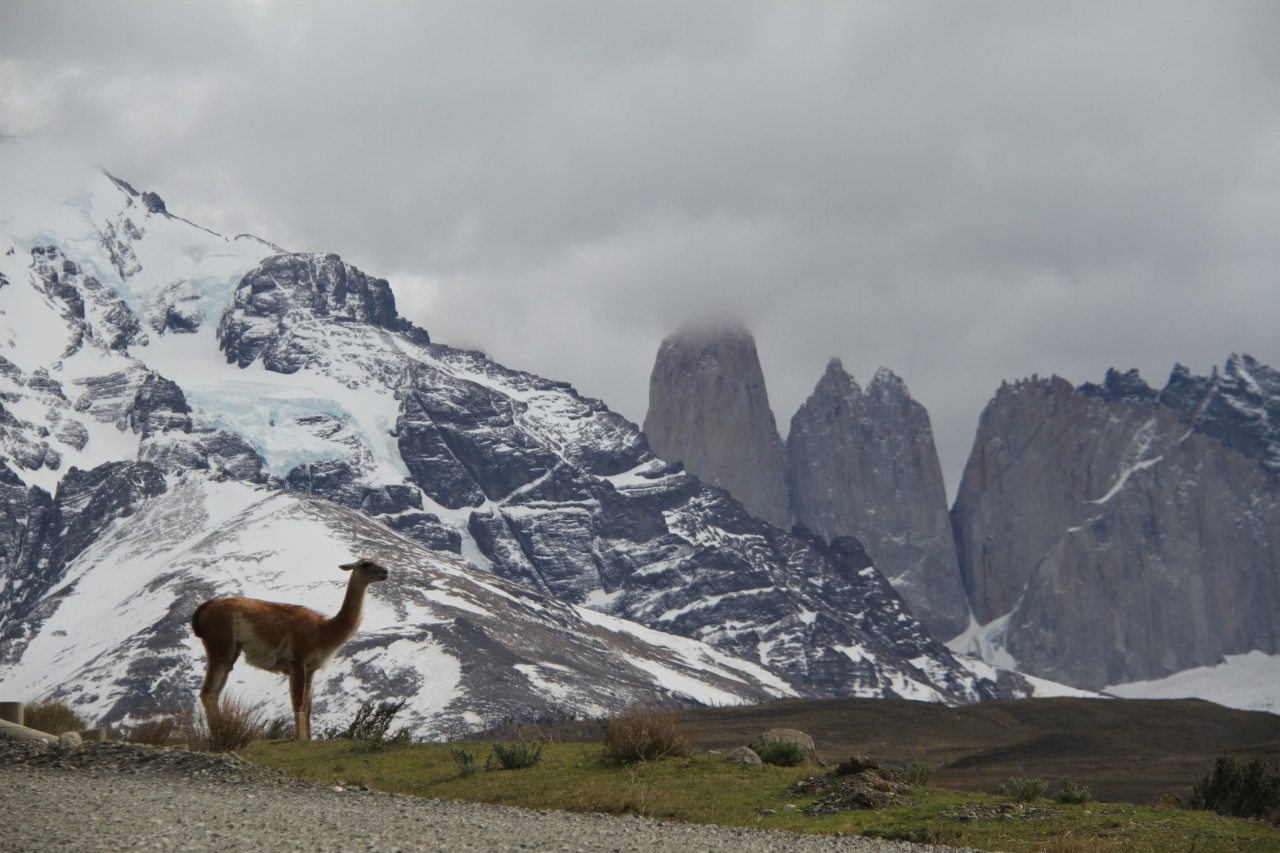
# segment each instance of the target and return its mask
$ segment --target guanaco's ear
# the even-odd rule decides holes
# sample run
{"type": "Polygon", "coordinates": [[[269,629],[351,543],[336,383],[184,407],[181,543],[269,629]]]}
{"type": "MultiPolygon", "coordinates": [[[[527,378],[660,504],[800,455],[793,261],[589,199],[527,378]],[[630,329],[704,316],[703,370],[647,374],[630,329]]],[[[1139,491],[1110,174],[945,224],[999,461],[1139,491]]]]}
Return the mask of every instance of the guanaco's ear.
{"type": "Polygon", "coordinates": [[[350,563],[348,564],[340,564],[339,568],[345,571],[351,571],[357,567],[358,563],[350,563]]]}

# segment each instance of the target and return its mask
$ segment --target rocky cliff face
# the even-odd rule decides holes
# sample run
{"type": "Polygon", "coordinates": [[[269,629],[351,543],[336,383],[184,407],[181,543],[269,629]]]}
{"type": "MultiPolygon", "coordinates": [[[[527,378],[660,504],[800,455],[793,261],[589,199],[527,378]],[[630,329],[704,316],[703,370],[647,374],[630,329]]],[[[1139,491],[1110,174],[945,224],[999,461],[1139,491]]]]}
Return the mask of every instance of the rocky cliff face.
{"type": "Polygon", "coordinates": [[[786,488],[786,468],[783,447],[769,403],[753,338],[744,328],[728,326],[685,330],[669,337],[661,344],[650,380],[650,402],[643,428],[651,449],[664,459],[681,463],[704,482],[726,489],[755,515],[783,528],[790,527],[791,517],[786,488]]]}
{"type": "Polygon", "coordinates": [[[927,411],[911,398],[901,378],[882,368],[864,391],[834,358],[810,397],[793,416],[787,442],[792,512],[799,524],[828,539],[850,535],[862,542],[872,561],[936,637],[951,638],[968,628],[970,618],[957,561],[944,486],[927,411]]]}
{"type": "Polygon", "coordinates": [[[1109,372],[1104,384],[1074,387],[1060,378],[1036,379],[1003,386],[984,412],[952,513],[961,567],[975,615],[984,622],[1007,618],[998,639],[1023,671],[1085,687],[1159,678],[1187,668],[1220,663],[1222,656],[1255,650],[1280,652],[1280,496],[1276,470],[1280,417],[1280,375],[1248,357],[1232,357],[1223,371],[1201,378],[1178,366],[1161,392],[1149,387],[1135,373],[1109,372]]]}

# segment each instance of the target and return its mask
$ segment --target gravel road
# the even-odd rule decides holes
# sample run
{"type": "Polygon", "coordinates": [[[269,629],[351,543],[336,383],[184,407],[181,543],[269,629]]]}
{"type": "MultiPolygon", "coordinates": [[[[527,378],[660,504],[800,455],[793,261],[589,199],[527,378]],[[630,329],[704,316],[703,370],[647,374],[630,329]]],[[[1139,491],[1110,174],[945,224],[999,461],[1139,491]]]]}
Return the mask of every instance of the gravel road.
{"type": "Polygon", "coordinates": [[[68,748],[0,738],[0,851],[108,851],[131,850],[194,851],[604,851],[860,851],[864,853],[955,851],[951,848],[844,837],[811,836],[738,828],[697,826],[641,819],[542,811],[434,800],[297,781],[229,756],[111,743],[68,748]]]}

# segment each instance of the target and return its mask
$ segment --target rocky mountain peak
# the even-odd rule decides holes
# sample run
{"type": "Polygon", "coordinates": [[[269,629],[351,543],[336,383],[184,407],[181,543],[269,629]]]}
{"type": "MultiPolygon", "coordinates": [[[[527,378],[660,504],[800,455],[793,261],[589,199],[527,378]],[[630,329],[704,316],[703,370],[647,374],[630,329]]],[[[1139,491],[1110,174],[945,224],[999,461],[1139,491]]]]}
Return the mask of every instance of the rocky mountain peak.
{"type": "Polygon", "coordinates": [[[792,512],[798,523],[828,539],[852,535],[862,543],[875,566],[887,577],[918,618],[937,636],[951,637],[966,629],[969,619],[952,539],[944,485],[927,412],[909,396],[905,383],[891,371],[881,368],[864,391],[833,357],[811,395],[792,418],[787,444],[792,512]]]}
{"type": "Polygon", "coordinates": [[[1280,473],[1280,373],[1250,356],[1231,354],[1221,372],[1215,368],[1209,376],[1197,376],[1181,364],[1175,366],[1165,387],[1159,394],[1160,403],[1179,412],[1182,422],[1193,431],[1214,437],[1230,448],[1251,458],[1257,458],[1264,469],[1274,474],[1280,473]]]}
{"type": "Polygon", "coordinates": [[[753,336],[741,326],[727,325],[683,329],[662,341],[650,380],[650,403],[644,426],[651,450],[666,460],[684,463],[686,469],[707,483],[726,489],[753,514],[784,528],[790,525],[783,446],[769,402],[753,336]]]}
{"type": "Polygon", "coordinates": [[[840,399],[861,396],[862,390],[852,375],[844,370],[841,359],[834,357],[829,361],[823,374],[819,379],[814,391],[815,395],[840,399]]]}
{"type": "Polygon", "coordinates": [[[1155,403],[1160,393],[1152,388],[1141,378],[1139,371],[1135,368],[1122,373],[1114,368],[1108,368],[1104,381],[1101,385],[1086,382],[1078,388],[1082,393],[1111,401],[1117,401],[1143,403],[1155,403]]]}
{"type": "MultiPolygon", "coordinates": [[[[288,374],[300,368],[299,354],[288,346],[290,333],[296,327],[321,320],[364,323],[391,331],[409,331],[412,325],[398,316],[394,296],[387,280],[370,277],[333,254],[303,254],[285,253],[269,257],[242,277],[218,326],[218,339],[228,361],[247,367],[261,355],[267,368],[288,374]]],[[[420,342],[427,343],[426,333],[414,328],[420,342]]]]}

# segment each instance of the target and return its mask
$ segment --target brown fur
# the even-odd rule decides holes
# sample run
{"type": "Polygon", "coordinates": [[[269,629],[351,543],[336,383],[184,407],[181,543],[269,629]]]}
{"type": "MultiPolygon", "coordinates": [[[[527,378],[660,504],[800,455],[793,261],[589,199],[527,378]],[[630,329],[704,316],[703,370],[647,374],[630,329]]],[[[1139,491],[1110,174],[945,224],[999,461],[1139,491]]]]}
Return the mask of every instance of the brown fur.
{"type": "Polygon", "coordinates": [[[203,643],[207,655],[206,674],[199,696],[209,718],[216,713],[220,696],[230,671],[243,651],[247,663],[256,668],[288,675],[297,739],[310,740],[310,715],[314,675],[355,632],[360,622],[367,585],[386,579],[387,571],[372,561],[366,559],[339,567],[352,573],[341,609],[331,618],[305,607],[241,597],[212,599],[201,604],[192,614],[192,631],[203,643]]]}

